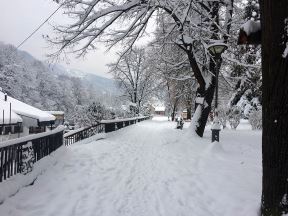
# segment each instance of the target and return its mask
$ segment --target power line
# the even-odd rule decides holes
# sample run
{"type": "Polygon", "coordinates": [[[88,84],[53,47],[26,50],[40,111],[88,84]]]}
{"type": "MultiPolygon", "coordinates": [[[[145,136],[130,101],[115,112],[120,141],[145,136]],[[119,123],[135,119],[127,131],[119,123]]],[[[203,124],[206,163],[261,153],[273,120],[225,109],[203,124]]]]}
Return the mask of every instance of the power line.
{"type": "Polygon", "coordinates": [[[62,6],[64,4],[62,4],[51,14],[50,15],[43,23],[42,23],[26,38],[17,46],[17,49],[21,46],[30,38],[46,23],[62,6]]]}

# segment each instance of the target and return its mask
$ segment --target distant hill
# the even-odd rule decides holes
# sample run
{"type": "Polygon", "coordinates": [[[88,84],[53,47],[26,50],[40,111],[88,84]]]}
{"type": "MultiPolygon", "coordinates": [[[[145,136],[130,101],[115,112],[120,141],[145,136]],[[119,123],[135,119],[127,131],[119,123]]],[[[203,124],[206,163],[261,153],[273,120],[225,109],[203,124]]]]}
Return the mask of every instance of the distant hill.
{"type": "Polygon", "coordinates": [[[114,101],[111,98],[118,94],[119,91],[113,80],[92,74],[86,73],[80,70],[72,69],[68,69],[60,65],[48,65],[36,59],[31,55],[24,51],[18,50],[13,46],[0,42],[0,87],[11,96],[29,104],[44,110],[60,110],[65,111],[68,115],[72,113],[74,109],[77,105],[84,105],[95,101],[99,101],[103,103],[109,105],[107,101],[114,101]]]}
{"type": "Polygon", "coordinates": [[[105,94],[108,93],[114,95],[119,95],[119,89],[117,86],[116,82],[112,79],[107,78],[94,74],[82,71],[83,70],[66,68],[64,66],[57,64],[58,65],[49,66],[55,75],[59,76],[60,75],[64,75],[81,79],[81,80],[85,86],[89,86],[93,88],[93,89],[97,91],[105,94]]]}

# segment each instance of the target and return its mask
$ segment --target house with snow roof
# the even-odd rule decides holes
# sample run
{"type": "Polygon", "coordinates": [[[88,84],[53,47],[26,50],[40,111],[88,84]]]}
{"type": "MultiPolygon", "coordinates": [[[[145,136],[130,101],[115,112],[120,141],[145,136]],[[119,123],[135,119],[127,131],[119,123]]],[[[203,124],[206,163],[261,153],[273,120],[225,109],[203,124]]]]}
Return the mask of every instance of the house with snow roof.
{"type": "Polygon", "coordinates": [[[165,114],[166,108],[163,106],[156,106],[155,109],[155,113],[153,114],[157,115],[161,115],[164,116],[165,114]]]}
{"type": "Polygon", "coordinates": [[[51,114],[29,105],[16,99],[9,96],[1,91],[0,92],[0,141],[2,141],[19,137],[24,136],[35,133],[45,132],[50,125],[51,128],[55,121],[55,117],[51,114]]]}
{"type": "Polygon", "coordinates": [[[55,128],[60,125],[64,125],[65,118],[64,117],[64,113],[65,115],[64,111],[45,111],[47,112],[54,116],[55,116],[55,121],[53,127],[54,128],[55,128]]]}

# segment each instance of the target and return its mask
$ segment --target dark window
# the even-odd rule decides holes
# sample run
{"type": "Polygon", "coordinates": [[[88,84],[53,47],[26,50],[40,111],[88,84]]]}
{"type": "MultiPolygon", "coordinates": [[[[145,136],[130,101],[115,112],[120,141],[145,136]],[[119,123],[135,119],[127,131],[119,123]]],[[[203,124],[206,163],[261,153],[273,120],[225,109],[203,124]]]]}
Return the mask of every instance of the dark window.
{"type": "Polygon", "coordinates": [[[11,131],[11,126],[5,126],[4,134],[6,135],[10,133],[11,131]]]}
{"type": "Polygon", "coordinates": [[[43,127],[29,127],[29,132],[30,134],[35,133],[40,133],[45,132],[45,126],[41,126],[43,127]]]}
{"type": "Polygon", "coordinates": [[[14,125],[14,133],[19,133],[23,132],[23,127],[21,126],[16,125],[15,127],[14,125]]]}

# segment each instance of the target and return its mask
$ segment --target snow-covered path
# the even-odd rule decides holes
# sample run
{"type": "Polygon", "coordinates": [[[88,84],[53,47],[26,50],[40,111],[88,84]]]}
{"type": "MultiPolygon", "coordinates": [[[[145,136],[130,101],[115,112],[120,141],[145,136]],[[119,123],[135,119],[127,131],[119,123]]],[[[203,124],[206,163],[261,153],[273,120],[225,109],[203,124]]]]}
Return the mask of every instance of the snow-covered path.
{"type": "Polygon", "coordinates": [[[257,214],[257,208],[260,200],[261,184],[260,132],[242,131],[227,131],[221,138],[226,141],[217,145],[210,144],[210,138],[198,139],[187,135],[188,127],[182,131],[174,129],[175,123],[164,121],[146,121],[109,134],[105,139],[96,141],[86,144],[76,144],[67,148],[64,155],[60,158],[55,166],[38,177],[33,185],[22,189],[14,196],[6,200],[0,207],[0,215],[29,216],[150,216],[243,216],[253,216],[257,214]]]}

